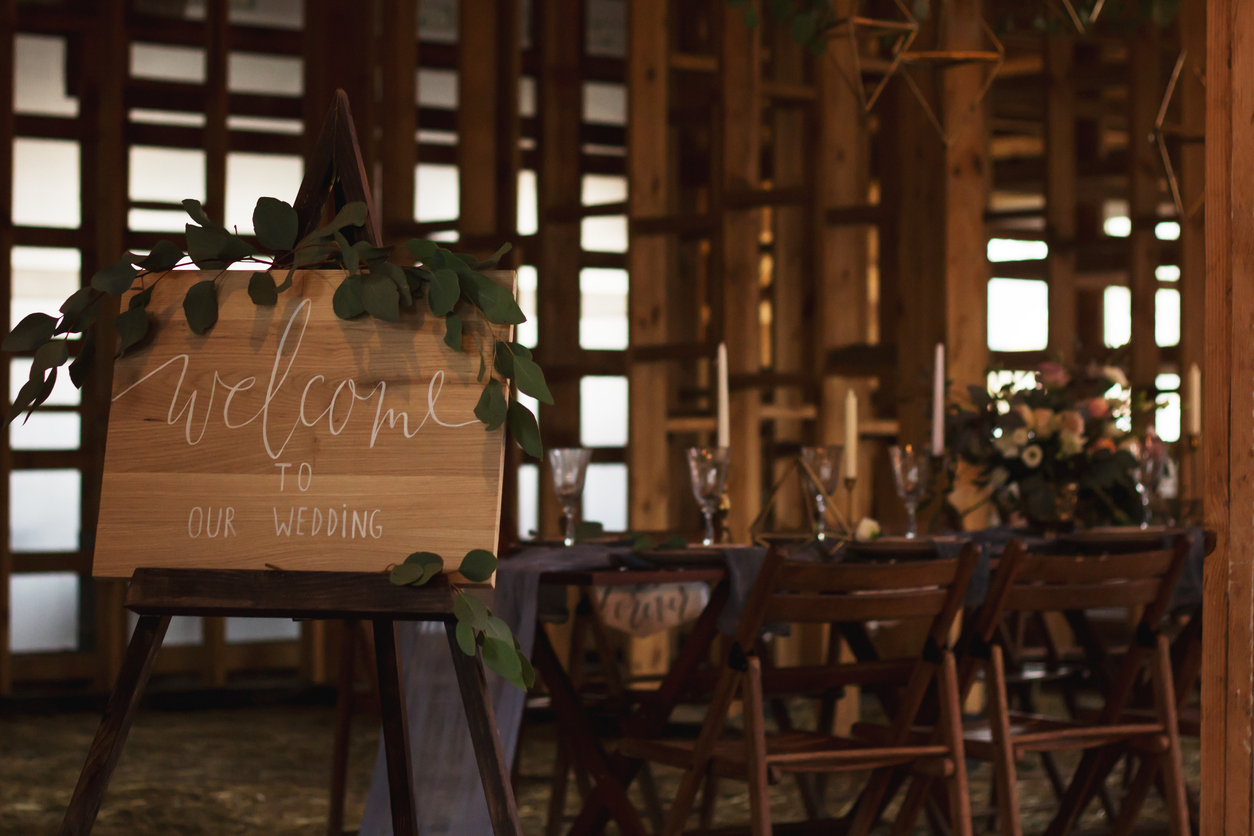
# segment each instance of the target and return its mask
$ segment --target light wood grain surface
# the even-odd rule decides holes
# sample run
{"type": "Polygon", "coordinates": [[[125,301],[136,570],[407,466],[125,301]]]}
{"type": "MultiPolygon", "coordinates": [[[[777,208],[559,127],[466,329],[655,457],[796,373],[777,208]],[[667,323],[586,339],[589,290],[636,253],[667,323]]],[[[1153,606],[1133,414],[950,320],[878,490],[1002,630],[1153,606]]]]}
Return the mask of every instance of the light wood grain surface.
{"type": "MultiPolygon", "coordinates": [[[[335,317],[330,300],[344,272],[301,272],[276,307],[256,307],[245,292],[251,272],[231,272],[219,277],[219,321],[208,334],[197,337],[187,325],[181,299],[191,283],[216,275],[177,273],[158,284],[148,309],[157,326],[155,340],[116,362],[94,570],[96,576],[129,576],[137,567],[260,568],[270,565],[290,570],[377,571],[419,550],[440,553],[450,571],[471,548],[494,549],[499,521],[504,429],[487,432],[472,414],[481,392],[474,333],[486,334],[483,323],[467,321],[463,354],[444,346],[445,324],[421,300],[394,325],[364,316],[348,322],[335,317]]],[[[515,274],[501,270],[492,277],[512,289],[515,274]]],[[[483,342],[490,359],[491,337],[483,342]]]]}

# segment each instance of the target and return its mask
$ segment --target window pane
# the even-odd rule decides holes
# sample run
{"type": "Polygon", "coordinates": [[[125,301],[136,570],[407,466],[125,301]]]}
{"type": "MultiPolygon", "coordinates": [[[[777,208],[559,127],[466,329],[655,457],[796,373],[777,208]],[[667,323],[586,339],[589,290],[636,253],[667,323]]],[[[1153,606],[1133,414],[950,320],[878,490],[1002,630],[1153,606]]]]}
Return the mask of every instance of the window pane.
{"type": "Polygon", "coordinates": [[[15,39],[14,111],[20,113],[72,117],[78,116],[78,99],[67,96],[66,63],[66,39],[61,37],[25,34],[18,34],[15,39]]]}
{"type": "Polygon", "coordinates": [[[228,57],[228,89],[233,92],[298,97],[303,94],[303,61],[300,57],[233,52],[228,57]]]}
{"type": "Polygon", "coordinates": [[[16,246],[11,250],[12,290],[10,328],[30,313],[40,312],[59,317],[59,308],[66,298],[80,287],[81,252],[77,249],[16,246]]]}
{"type": "Polygon", "coordinates": [[[440,164],[419,164],[416,168],[415,209],[415,219],[420,222],[431,221],[454,220],[459,216],[459,179],[457,166],[440,164]]]}
{"type": "Polygon", "coordinates": [[[1179,280],[1181,272],[1180,267],[1176,265],[1159,265],[1155,271],[1155,278],[1160,281],[1174,282],[1179,280]]]}
{"type": "Polygon", "coordinates": [[[30,552],[53,551],[75,551],[79,549],[80,535],[81,475],[78,470],[68,469],[14,471],[10,472],[10,538],[13,551],[30,552]]]}
{"type": "Polygon", "coordinates": [[[1155,417],[1155,431],[1162,440],[1169,442],[1179,441],[1181,429],[1181,398],[1179,392],[1170,392],[1159,395],[1158,400],[1159,405],[1155,417]]]}
{"type": "Polygon", "coordinates": [[[249,234],[253,233],[252,215],[259,197],[274,197],[289,203],[294,201],[303,176],[303,160],[296,156],[234,152],[228,154],[226,173],[226,221],[228,228],[237,227],[240,233],[249,234]]]}
{"type": "Polygon", "coordinates": [[[1111,286],[1105,289],[1103,298],[1104,318],[1104,344],[1113,348],[1125,345],[1130,341],[1131,325],[1131,312],[1130,291],[1127,287],[1111,286]]]}
{"type": "Polygon", "coordinates": [[[1155,296],[1155,340],[1158,346],[1174,346],[1180,343],[1180,291],[1173,289],[1157,289],[1155,296]]]}
{"type": "Polygon", "coordinates": [[[624,176],[589,174],[582,177],[581,201],[585,205],[592,205],[623,202],[627,200],[627,180],[624,176]]]}
{"type": "MultiPolygon", "coordinates": [[[[203,643],[203,621],[200,617],[190,616],[172,616],[162,646],[194,646],[203,643]]],[[[128,636],[132,635],[139,618],[137,614],[128,612],[128,636]]]]}
{"type": "Polygon", "coordinates": [[[199,84],[203,84],[205,80],[205,57],[203,48],[139,43],[133,43],[131,47],[131,75],[135,77],[199,84]]]}
{"type": "Polygon", "coordinates": [[[587,4],[586,33],[586,50],[588,54],[616,58],[626,57],[626,0],[590,0],[587,4]]]}
{"type": "Polygon", "coordinates": [[[581,222],[581,248],[588,251],[626,253],[628,245],[628,225],[626,216],[595,216],[583,218],[581,222]]]}
{"type": "Polygon", "coordinates": [[[161,232],[184,233],[186,224],[191,221],[186,213],[181,210],[128,209],[127,224],[129,230],[149,232],[161,232]]]}
{"type": "Polygon", "coordinates": [[[420,68],[418,72],[417,100],[420,105],[427,107],[455,110],[458,105],[458,77],[456,71],[425,68],[420,68]]]}
{"type": "MultiPolygon", "coordinates": [[[[71,406],[78,405],[81,401],[81,393],[69,379],[68,374],[59,374],[51,394],[45,403],[51,406],[71,406]]],[[[15,400],[22,385],[29,379],[31,367],[34,361],[30,358],[16,358],[10,361],[10,388],[9,399],[10,403],[15,400]]]]}
{"type": "Polygon", "coordinates": [[[988,321],[987,325],[988,347],[994,351],[1024,351],[1045,349],[1048,344],[1048,285],[1044,281],[995,278],[988,282],[988,321]]]}
{"type": "Polygon", "coordinates": [[[80,226],[80,151],[77,141],[18,138],[13,143],[12,219],[15,226],[74,228],[80,226]]]}
{"type": "Polygon", "coordinates": [[[580,419],[581,445],[585,447],[623,447],[627,445],[628,433],[628,378],[616,376],[587,376],[580,379],[580,419]]]}
{"type": "Polygon", "coordinates": [[[534,464],[521,464],[518,471],[518,506],[517,511],[518,529],[520,538],[532,539],[538,536],[539,526],[539,467],[534,464]]]}
{"type": "Polygon", "coordinates": [[[584,268],[580,273],[581,301],[580,346],[589,349],[626,349],[628,338],[627,298],[628,288],[628,279],[626,270],[603,268],[584,268]]]}
{"type": "Polygon", "coordinates": [[[129,162],[129,196],[134,201],[158,201],[178,205],[185,199],[205,200],[205,154],[203,150],[134,146],[130,149],[129,162]]]}
{"type": "Polygon", "coordinates": [[[583,112],[585,122],[618,125],[626,125],[626,87],[621,84],[598,82],[585,82],[583,112]]]}
{"type": "Polygon", "coordinates": [[[1155,230],[1155,236],[1160,240],[1177,240],[1180,236],[1180,227],[1179,223],[1172,221],[1156,223],[1155,230]]]}
{"type": "Polygon", "coordinates": [[[518,302],[527,320],[516,327],[516,341],[529,348],[535,348],[538,341],[537,302],[537,286],[538,280],[536,267],[529,265],[521,265],[517,271],[518,291],[518,302]]]}
{"type": "Polygon", "coordinates": [[[605,531],[625,531],[627,527],[627,491],[628,485],[626,465],[614,463],[595,463],[588,466],[583,497],[583,519],[602,523],[605,531]]]}
{"type": "Polygon", "coordinates": [[[1045,259],[1048,255],[1048,246],[1046,242],[1014,239],[1003,239],[995,238],[989,240],[987,247],[987,257],[990,262],[1000,262],[1045,259]]]}
{"type": "Polygon", "coordinates": [[[439,43],[456,43],[458,30],[458,3],[454,0],[424,0],[419,5],[419,31],[421,40],[439,43]]]}
{"type": "Polygon", "coordinates": [[[13,450],[65,450],[78,449],[81,444],[81,416],[76,412],[53,412],[37,411],[28,417],[24,415],[16,419],[9,427],[9,443],[13,450]]]}
{"type": "Polygon", "coordinates": [[[10,581],[10,650],[16,653],[73,650],[77,648],[79,625],[79,580],[76,574],[67,572],[23,573],[13,575],[10,581]]]}
{"type": "Polygon", "coordinates": [[[534,235],[538,229],[538,206],[536,173],[532,170],[520,170],[518,180],[517,226],[519,235],[534,235]]]}

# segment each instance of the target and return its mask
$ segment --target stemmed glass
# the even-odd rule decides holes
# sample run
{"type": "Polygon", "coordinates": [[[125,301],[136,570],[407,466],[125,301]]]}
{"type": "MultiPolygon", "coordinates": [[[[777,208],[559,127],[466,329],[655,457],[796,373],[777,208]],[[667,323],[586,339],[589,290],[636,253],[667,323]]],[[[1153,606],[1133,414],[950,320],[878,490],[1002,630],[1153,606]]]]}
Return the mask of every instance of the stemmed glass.
{"type": "Polygon", "coordinates": [[[801,452],[802,461],[809,467],[801,470],[804,485],[810,504],[814,533],[817,539],[825,539],[827,503],[825,496],[830,497],[835,491],[840,478],[843,449],[843,445],[831,445],[819,447],[802,447],[801,452]],[[816,484],[811,473],[820,480],[820,484],[816,484]]]}
{"type": "Polygon", "coordinates": [[[585,482],[586,470],[591,457],[591,450],[584,448],[552,448],[548,451],[554,490],[562,506],[565,519],[564,546],[573,546],[575,541],[576,521],[585,482]]]}
{"type": "Polygon", "coordinates": [[[725,490],[730,449],[725,447],[713,448],[694,447],[687,450],[687,457],[693,494],[698,503],[701,507],[705,523],[705,532],[702,545],[709,546],[715,543],[714,516],[725,490]]]}
{"type": "Polygon", "coordinates": [[[1138,466],[1136,470],[1136,490],[1140,496],[1142,508],[1142,519],[1140,525],[1142,529],[1148,528],[1153,518],[1152,500],[1158,494],[1166,465],[1167,452],[1166,445],[1151,431],[1145,437],[1137,447],[1138,466]]]}
{"type": "Polygon", "coordinates": [[[908,524],[906,537],[912,539],[917,537],[917,524],[916,513],[918,504],[928,484],[930,457],[927,449],[921,449],[908,444],[903,446],[891,446],[889,450],[897,494],[904,502],[908,516],[908,524]]]}

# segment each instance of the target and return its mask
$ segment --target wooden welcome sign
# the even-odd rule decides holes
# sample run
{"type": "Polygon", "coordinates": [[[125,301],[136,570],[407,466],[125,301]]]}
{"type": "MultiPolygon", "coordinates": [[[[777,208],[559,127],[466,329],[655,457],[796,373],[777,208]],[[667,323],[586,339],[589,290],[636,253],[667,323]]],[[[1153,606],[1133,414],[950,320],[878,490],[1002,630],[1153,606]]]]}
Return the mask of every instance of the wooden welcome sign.
{"type": "MultiPolygon", "coordinates": [[[[482,389],[474,334],[483,335],[488,358],[492,342],[482,321],[466,315],[463,338],[470,350],[458,353],[444,344],[445,327],[421,299],[394,324],[363,316],[347,322],[334,316],[331,296],[346,274],[342,271],[299,271],[275,307],[254,306],[246,291],[251,272],[227,272],[218,279],[219,319],[204,337],[192,333],[181,304],[191,282],[215,277],[179,271],[157,284],[147,310],[158,325],[153,341],[116,361],[94,565],[95,576],[128,577],[139,567],[378,571],[418,550],[442,554],[449,572],[471,548],[495,551],[500,514],[505,429],[486,431],[473,412],[482,389]]],[[[500,270],[487,275],[513,290],[514,273],[500,270]]]]}

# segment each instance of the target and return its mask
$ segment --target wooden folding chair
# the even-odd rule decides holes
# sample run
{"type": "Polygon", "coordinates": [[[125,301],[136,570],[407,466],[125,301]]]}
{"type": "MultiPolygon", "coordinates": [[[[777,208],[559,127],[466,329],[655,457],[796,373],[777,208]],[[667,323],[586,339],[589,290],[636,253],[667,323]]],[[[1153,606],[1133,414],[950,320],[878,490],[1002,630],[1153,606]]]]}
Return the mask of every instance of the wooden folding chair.
{"type": "MultiPolygon", "coordinates": [[[[1179,537],[1171,549],[1112,555],[1062,556],[1025,554],[1015,543],[1006,550],[994,574],[989,593],[961,647],[960,682],[969,686],[977,667],[983,667],[988,690],[987,719],[967,726],[965,737],[967,755],[993,763],[1001,833],[1021,835],[1016,763],[1025,753],[1081,750],[1085,753],[1065,793],[1049,831],[1052,836],[1067,834],[1127,746],[1137,752],[1145,765],[1134,782],[1151,782],[1159,769],[1173,836],[1186,836],[1189,830],[1176,711],[1177,707],[1168,639],[1159,633],[1175,585],[1188,554],[1188,539],[1179,537]],[[1008,710],[1004,652],[993,640],[1003,612],[1077,612],[1100,607],[1144,607],[1133,639],[1114,669],[1101,709],[1087,718],[1060,719],[1008,710]],[[1128,705],[1147,664],[1153,687],[1153,716],[1128,717],[1128,705]]],[[[1127,832],[1139,811],[1139,804],[1125,804],[1116,822],[1116,832],[1127,832]]],[[[916,783],[906,797],[913,816],[926,793],[916,783]]]]}
{"type": "Polygon", "coordinates": [[[789,561],[774,547],[768,552],[721,670],[697,741],[626,739],[619,748],[627,757],[669,764],[686,770],[661,833],[678,836],[684,829],[700,786],[709,774],[745,780],[749,785],[752,833],[757,836],[772,833],[767,788],[785,773],[822,773],[875,769],[852,812],[848,831],[855,836],[865,835],[876,821],[891,785],[891,767],[909,767],[947,781],[952,833],[970,835],[970,820],[955,658],[945,643],[976,565],[977,550],[969,545],[957,559],[895,564],[819,563],[789,561]],[[922,653],[910,658],[764,671],[753,647],[764,622],[842,623],[897,619],[906,617],[929,617],[933,620],[922,653]],[[879,742],[800,731],[768,733],[765,728],[763,692],[822,691],[847,685],[898,687],[888,739],[879,742]],[[934,739],[918,742],[909,739],[920,708],[932,686],[938,695],[941,721],[934,739]],[[744,735],[736,737],[724,736],[729,706],[738,693],[744,704],[744,735]]]}

